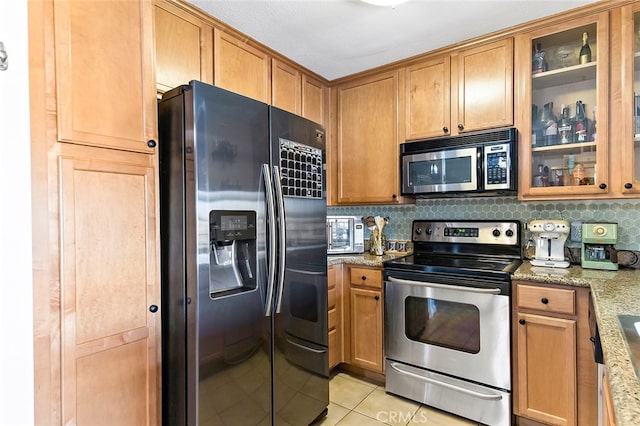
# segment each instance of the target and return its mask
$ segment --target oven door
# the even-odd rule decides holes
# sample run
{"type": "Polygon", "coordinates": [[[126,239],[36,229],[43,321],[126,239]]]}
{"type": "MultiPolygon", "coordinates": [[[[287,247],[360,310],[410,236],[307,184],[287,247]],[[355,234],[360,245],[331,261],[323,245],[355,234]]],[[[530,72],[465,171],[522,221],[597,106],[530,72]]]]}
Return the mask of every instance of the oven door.
{"type": "Polygon", "coordinates": [[[387,359],[394,360],[506,390],[511,390],[510,343],[510,297],[501,293],[497,285],[493,288],[485,282],[474,288],[472,278],[461,278],[434,276],[430,280],[428,274],[405,274],[388,272],[385,284],[385,355],[387,359]]]}

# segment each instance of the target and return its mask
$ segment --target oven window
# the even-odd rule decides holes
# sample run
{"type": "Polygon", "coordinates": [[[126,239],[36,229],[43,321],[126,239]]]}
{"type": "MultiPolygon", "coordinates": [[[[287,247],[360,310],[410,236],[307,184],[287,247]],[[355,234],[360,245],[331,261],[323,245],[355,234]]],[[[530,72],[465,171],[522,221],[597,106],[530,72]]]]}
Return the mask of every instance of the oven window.
{"type": "Polygon", "coordinates": [[[480,352],[480,313],[478,308],[474,305],[428,298],[410,297],[405,298],[405,333],[408,339],[419,342],[448,348],[474,354],[480,352]]]}

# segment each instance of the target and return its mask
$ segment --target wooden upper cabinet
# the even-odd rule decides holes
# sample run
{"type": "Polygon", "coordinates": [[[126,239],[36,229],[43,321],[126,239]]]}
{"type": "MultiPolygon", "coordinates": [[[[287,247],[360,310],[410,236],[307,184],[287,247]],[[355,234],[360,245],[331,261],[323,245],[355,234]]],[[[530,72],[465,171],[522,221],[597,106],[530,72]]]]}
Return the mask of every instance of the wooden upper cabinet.
{"type": "Polygon", "coordinates": [[[399,202],[399,144],[398,129],[399,83],[400,75],[398,71],[392,71],[346,83],[336,88],[337,104],[337,139],[336,143],[337,169],[337,204],[394,203],[399,202]]]}
{"type": "Polygon", "coordinates": [[[452,85],[457,87],[457,101],[456,118],[452,125],[458,133],[513,125],[514,120],[513,107],[513,66],[514,58],[512,37],[496,42],[460,51],[454,58],[454,75],[458,80],[452,79],[452,85]]]}
{"type": "Polygon", "coordinates": [[[327,88],[323,83],[304,74],[302,76],[302,116],[317,123],[326,125],[326,120],[325,116],[326,108],[325,103],[327,99],[327,88]]]}
{"type": "Polygon", "coordinates": [[[271,103],[271,59],[266,53],[215,27],[214,32],[214,84],[220,87],[266,103],[271,103]]]}
{"type": "Polygon", "coordinates": [[[467,132],[514,125],[513,98],[513,40],[508,38],[503,40],[459,51],[449,55],[435,56],[405,68],[405,87],[406,139],[411,140],[441,136],[454,135],[467,132]]]}
{"type": "Polygon", "coordinates": [[[272,105],[295,114],[301,115],[301,73],[296,69],[274,58],[272,61],[272,105]]]}
{"type": "Polygon", "coordinates": [[[406,124],[406,136],[407,140],[447,135],[450,131],[450,98],[451,94],[450,75],[450,56],[446,55],[405,68],[405,74],[406,124]]]}
{"type": "Polygon", "coordinates": [[[156,173],[153,156],[114,150],[69,145],[64,147],[59,161],[61,292],[60,308],[62,377],[61,382],[62,424],[123,425],[155,425],[159,423],[160,397],[158,392],[160,311],[150,306],[160,306],[156,228],[156,173]]]}
{"type": "Polygon", "coordinates": [[[213,27],[197,17],[174,5],[162,0],[157,0],[155,7],[155,43],[156,65],[156,79],[157,89],[163,92],[196,79],[213,85],[213,27]]]}
{"type": "Polygon", "coordinates": [[[153,66],[153,3],[146,1],[55,1],[54,6],[55,52],[58,141],[145,152],[153,151],[147,145],[147,141],[156,137],[156,105],[155,72],[153,66]]]}

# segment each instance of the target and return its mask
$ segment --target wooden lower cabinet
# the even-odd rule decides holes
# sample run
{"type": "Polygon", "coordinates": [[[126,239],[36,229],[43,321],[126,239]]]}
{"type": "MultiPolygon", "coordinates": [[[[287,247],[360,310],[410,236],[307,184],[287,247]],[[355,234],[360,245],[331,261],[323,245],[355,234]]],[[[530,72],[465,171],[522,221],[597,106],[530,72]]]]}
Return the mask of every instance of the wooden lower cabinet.
{"type": "Polygon", "coordinates": [[[331,369],[343,361],[342,341],[343,337],[342,314],[342,265],[329,266],[327,271],[328,285],[328,340],[329,362],[329,368],[331,369]]]}
{"type": "Polygon", "coordinates": [[[602,370],[602,394],[601,396],[602,400],[601,425],[604,426],[617,426],[616,417],[610,387],[607,371],[605,366],[602,370]]]}
{"type": "Polygon", "coordinates": [[[594,360],[590,337],[588,315],[589,289],[565,286],[540,285],[516,280],[513,284],[514,303],[513,327],[514,385],[513,397],[514,413],[518,418],[518,424],[527,424],[527,419],[552,425],[597,425],[597,367],[594,360]]]}
{"type": "Polygon", "coordinates": [[[383,313],[382,274],[380,268],[349,267],[349,309],[350,319],[349,323],[350,339],[350,352],[347,360],[351,365],[379,373],[383,373],[383,313]]]}

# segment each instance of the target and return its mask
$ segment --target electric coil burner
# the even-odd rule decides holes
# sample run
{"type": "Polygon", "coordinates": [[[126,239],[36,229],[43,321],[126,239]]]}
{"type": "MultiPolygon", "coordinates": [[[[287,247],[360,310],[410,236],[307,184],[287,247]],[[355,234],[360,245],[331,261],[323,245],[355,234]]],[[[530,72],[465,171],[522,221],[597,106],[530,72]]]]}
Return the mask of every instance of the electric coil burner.
{"type": "Polygon", "coordinates": [[[511,275],[521,265],[521,226],[519,221],[441,221],[415,220],[412,226],[413,254],[384,263],[385,293],[385,347],[386,391],[489,425],[511,425],[510,309],[511,275]]]}

